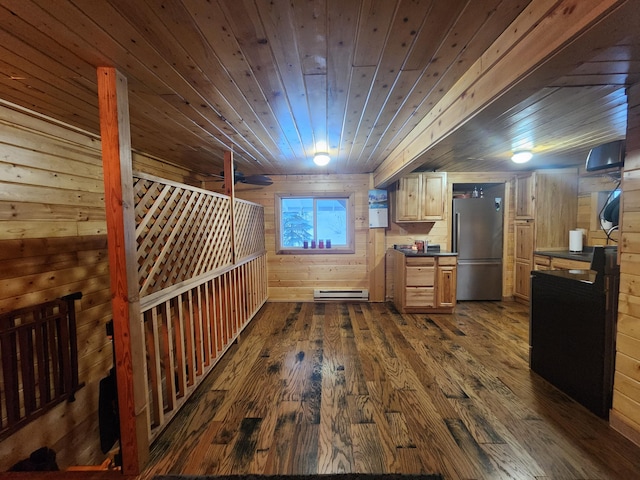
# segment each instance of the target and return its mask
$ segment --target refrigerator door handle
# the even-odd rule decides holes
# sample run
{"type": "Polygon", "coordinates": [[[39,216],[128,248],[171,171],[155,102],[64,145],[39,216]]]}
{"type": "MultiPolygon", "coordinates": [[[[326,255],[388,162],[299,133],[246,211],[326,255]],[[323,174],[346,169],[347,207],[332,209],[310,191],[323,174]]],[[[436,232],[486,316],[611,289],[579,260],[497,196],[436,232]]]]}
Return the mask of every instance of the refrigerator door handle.
{"type": "Polygon", "coordinates": [[[452,249],[453,253],[458,253],[459,236],[460,228],[460,214],[459,212],[455,212],[454,216],[452,242],[453,242],[452,249]]]}

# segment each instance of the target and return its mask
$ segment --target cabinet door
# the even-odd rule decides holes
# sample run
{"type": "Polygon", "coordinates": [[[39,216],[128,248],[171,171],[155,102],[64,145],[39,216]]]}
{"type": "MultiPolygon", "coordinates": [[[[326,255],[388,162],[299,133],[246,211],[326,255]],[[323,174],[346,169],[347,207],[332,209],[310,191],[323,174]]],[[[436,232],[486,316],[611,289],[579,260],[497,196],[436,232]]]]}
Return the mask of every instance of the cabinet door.
{"type": "Polygon", "coordinates": [[[534,219],[535,197],[535,174],[532,173],[525,176],[520,176],[516,178],[516,206],[515,219],[534,219]]]}
{"type": "Polygon", "coordinates": [[[421,212],[421,208],[420,204],[422,183],[420,174],[413,174],[402,178],[398,181],[396,193],[396,222],[414,222],[420,220],[421,212]]]}
{"type": "Polygon", "coordinates": [[[528,262],[519,261],[517,260],[515,264],[515,285],[514,296],[525,300],[529,300],[530,290],[531,263],[527,261],[528,262]]]}
{"type": "Polygon", "coordinates": [[[427,221],[441,220],[444,218],[445,204],[446,180],[446,174],[430,174],[424,173],[422,176],[422,199],[421,219],[427,221]]]}
{"type": "Polygon", "coordinates": [[[437,307],[451,307],[455,306],[456,300],[456,286],[457,282],[456,273],[456,267],[448,266],[438,267],[437,276],[437,284],[436,288],[437,292],[437,307]]]}
{"type": "Polygon", "coordinates": [[[534,244],[534,222],[521,222],[515,224],[515,236],[516,250],[515,254],[516,260],[522,260],[531,263],[531,259],[533,258],[534,244]]]}

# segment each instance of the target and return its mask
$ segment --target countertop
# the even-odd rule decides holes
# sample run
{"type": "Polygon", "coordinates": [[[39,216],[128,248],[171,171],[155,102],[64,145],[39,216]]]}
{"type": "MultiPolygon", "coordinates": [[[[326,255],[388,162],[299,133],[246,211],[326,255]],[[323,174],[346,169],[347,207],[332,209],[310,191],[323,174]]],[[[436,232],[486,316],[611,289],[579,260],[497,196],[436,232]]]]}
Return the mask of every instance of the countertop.
{"type": "Polygon", "coordinates": [[[534,254],[539,255],[574,260],[588,262],[590,263],[593,259],[593,247],[585,247],[582,252],[572,252],[568,250],[546,251],[535,251],[534,254]]]}
{"type": "Polygon", "coordinates": [[[534,271],[532,275],[542,275],[549,276],[571,280],[591,284],[595,283],[597,275],[597,272],[590,270],[585,270],[571,269],[567,270],[561,269],[563,270],[544,270],[534,271]]]}
{"type": "Polygon", "coordinates": [[[411,249],[400,249],[396,248],[394,250],[408,257],[432,257],[453,256],[457,256],[459,253],[451,252],[443,252],[431,251],[421,252],[415,251],[411,249]]]}

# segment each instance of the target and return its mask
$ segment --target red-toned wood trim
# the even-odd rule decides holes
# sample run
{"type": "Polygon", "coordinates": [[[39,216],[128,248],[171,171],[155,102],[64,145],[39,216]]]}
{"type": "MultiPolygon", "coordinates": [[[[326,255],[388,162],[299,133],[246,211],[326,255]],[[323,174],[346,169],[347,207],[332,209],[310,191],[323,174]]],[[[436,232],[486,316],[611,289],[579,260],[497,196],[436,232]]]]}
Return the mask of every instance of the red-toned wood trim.
{"type": "Polygon", "coordinates": [[[126,78],[111,67],[98,67],[97,78],[104,178],[108,247],[114,330],[114,343],[120,425],[120,440],[124,474],[131,475],[138,474],[148,459],[149,447],[147,434],[149,430],[143,381],[137,382],[137,375],[143,375],[144,356],[144,333],[139,318],[139,304],[137,278],[135,267],[135,220],[133,210],[132,167],[126,78]]]}

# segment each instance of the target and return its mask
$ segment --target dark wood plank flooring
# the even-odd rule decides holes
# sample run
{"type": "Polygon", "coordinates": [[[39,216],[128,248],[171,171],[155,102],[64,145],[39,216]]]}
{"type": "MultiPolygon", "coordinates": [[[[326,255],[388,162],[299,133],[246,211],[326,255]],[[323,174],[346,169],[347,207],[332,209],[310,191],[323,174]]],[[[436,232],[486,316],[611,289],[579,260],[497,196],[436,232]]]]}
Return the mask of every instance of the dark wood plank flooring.
{"type": "Polygon", "coordinates": [[[399,314],[391,304],[347,303],[268,303],[179,414],[152,446],[151,463],[140,479],[148,479],[159,473],[210,474],[319,474],[343,472],[441,473],[448,479],[640,479],[640,449],[609,428],[607,424],[528,370],[528,307],[512,302],[468,302],[457,305],[454,315],[399,314]]]}

